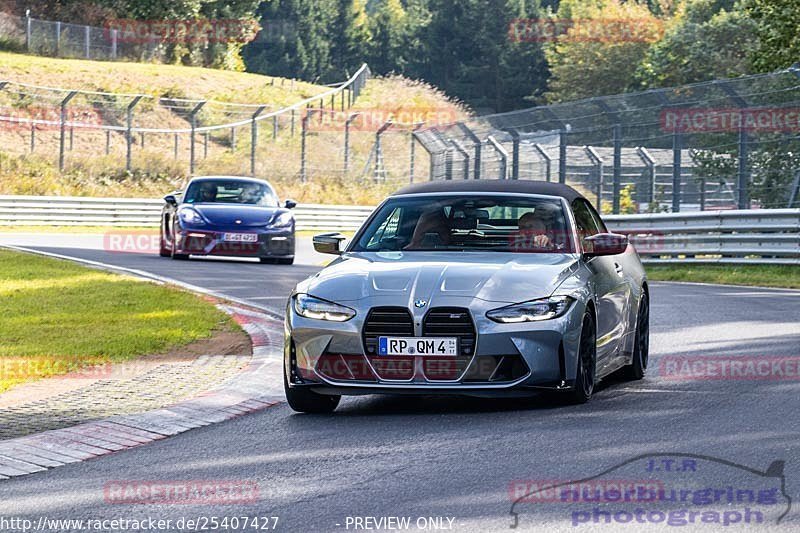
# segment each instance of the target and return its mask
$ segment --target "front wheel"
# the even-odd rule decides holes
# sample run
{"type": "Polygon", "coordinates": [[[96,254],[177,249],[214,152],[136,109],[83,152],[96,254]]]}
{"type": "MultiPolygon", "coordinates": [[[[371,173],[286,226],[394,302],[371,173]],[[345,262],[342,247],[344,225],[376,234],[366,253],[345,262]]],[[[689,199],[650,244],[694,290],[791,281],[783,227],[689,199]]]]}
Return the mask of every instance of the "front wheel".
{"type": "Polygon", "coordinates": [[[333,412],[340,402],[341,396],[335,395],[322,395],[308,389],[302,388],[289,388],[284,370],[284,387],[286,399],[291,409],[298,412],[314,414],[328,414],[333,412]]]}
{"type": "Polygon", "coordinates": [[[584,315],[582,325],[574,388],[569,394],[568,398],[570,403],[579,404],[586,403],[591,397],[595,385],[596,363],[596,335],[595,320],[591,313],[587,311],[584,315]]]}
{"type": "Polygon", "coordinates": [[[167,246],[166,241],[164,237],[163,230],[160,232],[160,236],[159,255],[162,257],[169,257],[173,254],[171,248],[167,246]]]}
{"type": "Polygon", "coordinates": [[[649,358],[649,303],[647,294],[644,292],[638,310],[632,363],[624,368],[624,377],[629,380],[639,380],[643,378],[646,372],[649,358]]]}

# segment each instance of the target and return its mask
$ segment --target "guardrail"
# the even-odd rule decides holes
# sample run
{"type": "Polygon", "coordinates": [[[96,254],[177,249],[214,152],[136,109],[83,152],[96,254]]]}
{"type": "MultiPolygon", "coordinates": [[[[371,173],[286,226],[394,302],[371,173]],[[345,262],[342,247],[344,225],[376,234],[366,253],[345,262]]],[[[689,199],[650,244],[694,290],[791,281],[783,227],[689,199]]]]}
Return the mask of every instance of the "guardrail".
{"type": "MultiPolygon", "coordinates": [[[[690,262],[705,263],[743,263],[800,264],[800,209],[779,209],[775,210],[740,210],[605,216],[605,220],[612,231],[628,234],[644,261],[650,263],[690,262]]],[[[76,226],[157,227],[163,201],[150,199],[128,199],[73,197],[0,196],[0,226],[76,226]]],[[[337,231],[355,231],[374,209],[368,206],[301,204],[294,210],[298,230],[337,231]]]]}

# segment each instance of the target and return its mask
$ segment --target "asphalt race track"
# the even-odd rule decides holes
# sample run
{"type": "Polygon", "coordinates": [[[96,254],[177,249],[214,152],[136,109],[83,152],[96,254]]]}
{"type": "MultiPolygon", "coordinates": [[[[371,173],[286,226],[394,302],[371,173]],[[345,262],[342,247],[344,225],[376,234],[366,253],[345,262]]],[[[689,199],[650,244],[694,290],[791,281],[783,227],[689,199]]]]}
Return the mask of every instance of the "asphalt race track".
{"type": "MultiPolygon", "coordinates": [[[[366,397],[344,400],[333,416],[296,415],[284,405],[120,453],[0,483],[0,517],[92,519],[177,519],[184,517],[278,516],[277,531],[356,531],[354,517],[410,516],[413,531],[419,517],[450,517],[453,531],[508,531],[517,512],[519,530],[614,531],[670,530],[675,528],[637,524],[580,524],[558,504],[521,502],[515,506],[510,487],[522,480],[583,480],[631,460],[645,461],[641,454],[681,454],[712,462],[717,466],[695,472],[694,486],[736,486],[746,466],[758,481],[766,479],[753,473],[784,461],[785,494],[793,501],[779,525],[772,515],[759,525],[696,524],[676,528],[689,531],[800,530],[800,376],[772,374],[767,378],[680,380],[663,374],[665,360],[744,357],[753,362],[800,356],[800,291],[655,283],[651,284],[651,376],[634,384],[612,381],[604,385],[587,406],[563,406],[545,396],[521,401],[428,397],[366,397]],[[120,480],[220,480],[252,480],[259,486],[258,502],[226,505],[130,505],[105,503],[103,490],[108,482],[120,480]]],[[[279,266],[212,260],[171,261],[154,256],[39,244],[38,249],[146,271],[246,299],[281,313],[293,284],[319,269],[313,265],[279,266]]],[[[615,477],[629,479],[638,473],[630,463],[615,477]]]]}

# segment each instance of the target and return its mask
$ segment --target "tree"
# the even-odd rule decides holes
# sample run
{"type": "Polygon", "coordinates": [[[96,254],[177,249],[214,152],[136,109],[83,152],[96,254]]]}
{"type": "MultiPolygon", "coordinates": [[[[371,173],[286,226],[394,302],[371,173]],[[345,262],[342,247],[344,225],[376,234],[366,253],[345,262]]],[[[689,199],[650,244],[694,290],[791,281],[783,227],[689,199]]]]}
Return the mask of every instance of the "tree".
{"type": "Polygon", "coordinates": [[[750,58],[759,45],[755,33],[755,23],[742,8],[739,2],[732,0],[727,1],[713,0],[691,0],[670,23],[664,37],[650,48],[637,73],[637,77],[642,88],[672,86],[743,75],[751,71],[750,58]]]}
{"type": "Polygon", "coordinates": [[[370,20],[370,31],[372,39],[368,55],[371,67],[376,73],[385,74],[392,72],[402,72],[405,68],[407,61],[404,45],[407,41],[408,24],[405,10],[400,0],[383,0],[375,9],[370,20]]]}
{"type": "Polygon", "coordinates": [[[365,0],[337,0],[337,11],[331,31],[331,65],[332,75],[341,77],[344,73],[352,73],[365,61],[364,50],[370,41],[369,24],[365,0]]]}
{"type": "Polygon", "coordinates": [[[798,29],[800,25],[800,0],[749,0],[747,4],[748,13],[756,25],[755,31],[760,43],[758,49],[750,53],[753,66],[758,72],[767,72],[786,68],[795,63],[800,57],[800,33],[798,29]]]}
{"type": "Polygon", "coordinates": [[[597,1],[586,3],[573,0],[561,3],[557,15],[558,19],[569,19],[576,22],[555,39],[545,49],[551,72],[546,98],[552,102],[561,102],[594,96],[615,94],[628,91],[636,86],[636,71],[649,48],[661,35],[662,24],[646,6],[632,2],[624,3],[620,0],[597,1]]]}

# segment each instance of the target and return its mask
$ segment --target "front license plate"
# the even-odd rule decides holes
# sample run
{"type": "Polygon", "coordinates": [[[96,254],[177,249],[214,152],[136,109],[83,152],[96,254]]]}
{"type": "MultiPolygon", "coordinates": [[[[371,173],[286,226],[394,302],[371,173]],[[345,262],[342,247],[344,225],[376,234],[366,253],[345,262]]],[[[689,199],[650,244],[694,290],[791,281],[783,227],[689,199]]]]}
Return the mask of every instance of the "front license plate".
{"type": "Polygon", "coordinates": [[[387,356],[456,356],[458,353],[458,346],[457,338],[449,337],[378,337],[378,355],[387,356]]]}
{"type": "Polygon", "coordinates": [[[258,238],[258,235],[253,233],[225,233],[223,236],[223,240],[227,242],[257,242],[258,238]]]}

